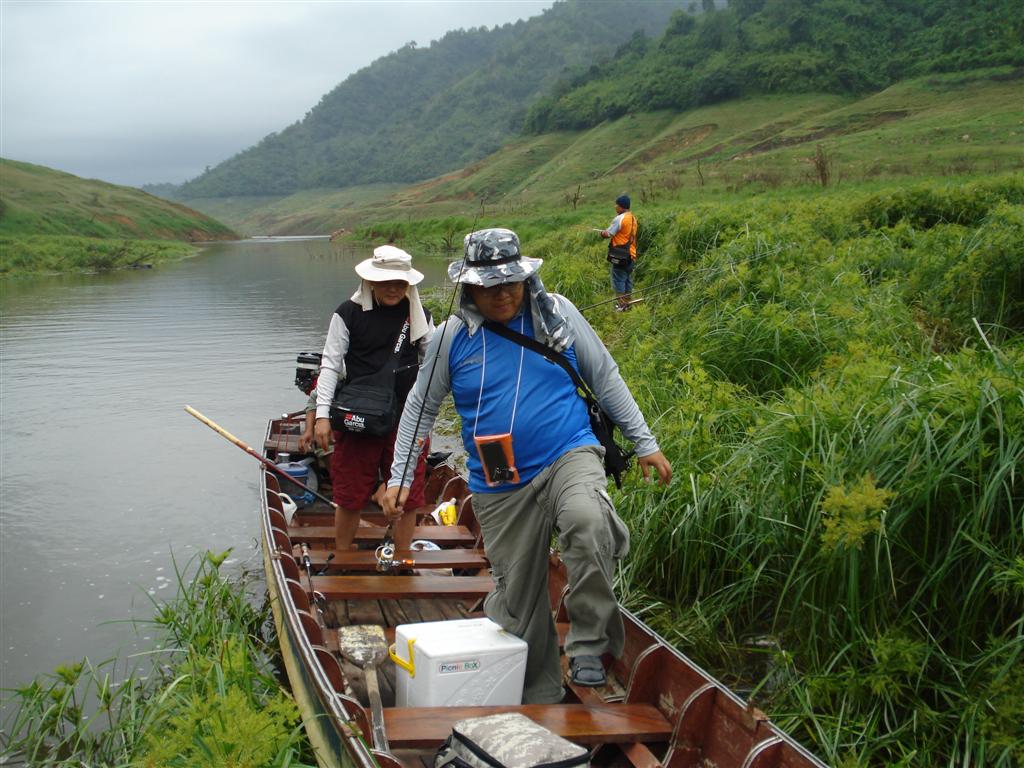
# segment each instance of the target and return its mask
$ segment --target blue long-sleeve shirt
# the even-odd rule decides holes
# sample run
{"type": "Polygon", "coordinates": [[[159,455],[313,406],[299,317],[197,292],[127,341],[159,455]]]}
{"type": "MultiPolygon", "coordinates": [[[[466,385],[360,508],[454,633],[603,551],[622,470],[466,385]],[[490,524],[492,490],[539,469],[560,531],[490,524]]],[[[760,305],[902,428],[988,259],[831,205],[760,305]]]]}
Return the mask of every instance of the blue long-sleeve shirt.
{"type": "MultiPolygon", "coordinates": [[[[407,474],[405,465],[414,441],[430,433],[443,398],[450,392],[462,420],[462,437],[468,454],[469,486],[474,493],[505,492],[521,486],[563,454],[579,446],[599,444],[590,429],[586,406],[565,371],[537,353],[478,327],[472,333],[463,320],[453,315],[444,327],[444,334],[435,334],[405,406],[399,427],[389,485],[396,486],[407,474]],[[517,377],[520,381],[513,430],[513,449],[521,483],[487,487],[473,438],[474,428],[477,436],[510,432],[517,377]],[[420,429],[412,433],[421,409],[420,429]],[[483,390],[480,386],[481,368],[485,366],[483,390]],[[435,355],[438,363],[431,376],[435,355]],[[522,358],[522,376],[517,375],[522,358]]],[[[551,294],[574,332],[574,342],[564,353],[594,393],[603,408],[627,438],[635,443],[637,455],[646,456],[658,451],[657,443],[603,343],[572,303],[557,294],[551,294]]],[[[507,322],[507,326],[535,338],[530,311],[507,322]]]]}

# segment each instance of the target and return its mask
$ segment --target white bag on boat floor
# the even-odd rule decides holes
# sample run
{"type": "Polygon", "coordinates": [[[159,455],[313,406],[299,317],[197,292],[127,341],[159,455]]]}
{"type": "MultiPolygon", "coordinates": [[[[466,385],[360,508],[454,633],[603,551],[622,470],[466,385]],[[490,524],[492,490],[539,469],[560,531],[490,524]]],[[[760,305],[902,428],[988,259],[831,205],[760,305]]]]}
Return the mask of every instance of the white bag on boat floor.
{"type": "Polygon", "coordinates": [[[589,765],[589,751],[585,748],[568,741],[519,713],[506,713],[483,717],[460,720],[455,723],[451,734],[435,756],[434,768],[565,768],[589,765]]]}

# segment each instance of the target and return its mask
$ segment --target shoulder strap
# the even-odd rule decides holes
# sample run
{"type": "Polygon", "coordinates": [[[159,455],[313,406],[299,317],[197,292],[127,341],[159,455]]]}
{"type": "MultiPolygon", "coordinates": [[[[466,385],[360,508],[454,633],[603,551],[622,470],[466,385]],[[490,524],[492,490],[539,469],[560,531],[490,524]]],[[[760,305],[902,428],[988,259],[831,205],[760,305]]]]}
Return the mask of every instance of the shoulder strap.
{"type": "Polygon", "coordinates": [[[388,365],[395,366],[400,360],[401,353],[407,341],[411,331],[411,318],[407,317],[404,322],[396,338],[391,357],[388,362],[388,365]]]}
{"type": "Polygon", "coordinates": [[[565,356],[546,345],[505,326],[490,320],[484,320],[482,327],[543,356],[563,368],[570,377],[581,396],[589,403],[596,402],[596,398],[583,380],[565,356]]]}

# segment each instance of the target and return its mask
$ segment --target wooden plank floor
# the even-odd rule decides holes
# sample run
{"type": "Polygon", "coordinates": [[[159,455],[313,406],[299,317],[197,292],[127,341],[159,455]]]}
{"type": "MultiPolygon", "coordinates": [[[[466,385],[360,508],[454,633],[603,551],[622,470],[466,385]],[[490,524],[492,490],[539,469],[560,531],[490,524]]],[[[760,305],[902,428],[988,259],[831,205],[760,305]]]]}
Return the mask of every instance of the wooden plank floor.
{"type": "Polygon", "coordinates": [[[325,575],[313,577],[313,587],[329,600],[371,599],[388,600],[419,597],[457,599],[478,599],[487,595],[494,588],[490,576],[446,576],[428,575],[406,576],[378,575],[349,575],[341,576],[325,575]]]}
{"type": "MultiPolygon", "coordinates": [[[[410,559],[414,561],[413,568],[424,569],[485,569],[490,565],[482,549],[449,549],[445,550],[397,550],[395,560],[410,559]]],[[[346,570],[365,571],[375,571],[377,564],[375,553],[370,550],[353,550],[348,552],[332,553],[327,550],[311,550],[310,559],[314,573],[326,566],[328,573],[346,570]],[[330,554],[335,555],[328,561],[330,554]]],[[[296,548],[297,564],[302,565],[301,552],[296,548]]]]}
{"type": "Polygon", "coordinates": [[[672,726],[655,706],[648,704],[609,704],[605,705],[560,704],[483,707],[436,707],[390,708],[384,710],[384,718],[389,742],[393,748],[435,748],[450,734],[452,722],[466,718],[509,712],[519,712],[539,724],[571,741],[581,745],[666,740],[672,735],[672,726]]]}
{"type": "MultiPolygon", "coordinates": [[[[428,540],[442,547],[461,546],[473,546],[477,538],[464,526],[415,526],[412,538],[428,540]]],[[[303,526],[289,525],[288,533],[295,543],[303,542],[316,543],[326,542],[333,545],[335,534],[334,526],[303,526]]],[[[356,543],[378,543],[382,541],[385,533],[385,528],[380,526],[360,526],[356,532],[355,539],[356,543]]]]}

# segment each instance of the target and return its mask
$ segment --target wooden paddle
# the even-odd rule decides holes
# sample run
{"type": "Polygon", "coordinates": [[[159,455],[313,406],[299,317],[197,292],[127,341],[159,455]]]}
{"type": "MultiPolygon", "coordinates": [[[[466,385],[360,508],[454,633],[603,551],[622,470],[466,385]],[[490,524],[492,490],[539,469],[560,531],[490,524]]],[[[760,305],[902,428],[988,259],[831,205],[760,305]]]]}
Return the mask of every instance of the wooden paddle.
{"type": "Polygon", "coordinates": [[[383,629],[377,625],[352,625],[338,628],[339,653],[356,666],[363,670],[371,708],[372,738],[375,749],[384,752],[390,751],[385,731],[384,716],[376,668],[388,657],[388,645],[383,629]]]}

